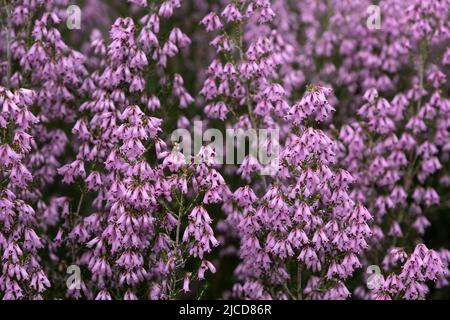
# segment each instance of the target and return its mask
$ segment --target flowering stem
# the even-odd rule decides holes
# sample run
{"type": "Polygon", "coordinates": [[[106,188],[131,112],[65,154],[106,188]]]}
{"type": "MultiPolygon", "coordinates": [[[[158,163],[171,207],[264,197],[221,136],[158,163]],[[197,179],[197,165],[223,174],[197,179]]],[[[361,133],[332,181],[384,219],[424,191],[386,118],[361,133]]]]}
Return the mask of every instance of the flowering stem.
{"type": "Polygon", "coordinates": [[[180,207],[178,217],[176,233],[176,245],[177,249],[179,245],[179,241],[180,235],[182,218],[184,213],[183,199],[183,195],[181,192],[180,201],[180,207]]]}
{"type": "MultiPolygon", "coordinates": [[[[420,92],[422,92],[424,88],[424,80],[425,66],[427,58],[427,39],[425,38],[420,41],[419,48],[418,66],[419,88],[420,92]]],[[[405,175],[405,181],[404,185],[406,194],[410,193],[414,178],[415,174],[415,168],[418,157],[417,153],[414,156],[414,152],[415,151],[411,150],[409,156],[409,165],[407,171],[405,175]]],[[[414,109],[413,115],[417,114],[420,109],[422,105],[422,97],[421,94],[414,109]]],[[[400,214],[398,216],[398,223],[401,224],[405,216],[405,210],[400,210],[400,214]]],[[[392,243],[394,247],[397,245],[397,236],[395,236],[392,243]]]]}
{"type": "Polygon", "coordinates": [[[76,216],[80,216],[79,215],[81,208],[82,203],[84,199],[84,195],[85,195],[84,191],[82,191],[77,207],[76,216]]]}
{"type": "MultiPolygon", "coordinates": [[[[82,204],[84,200],[85,192],[82,188],[80,198],[78,202],[76,211],[74,214],[73,211],[70,215],[69,223],[72,225],[69,227],[73,228],[75,225],[75,218],[76,220],[79,216],[81,209],[82,204]]],[[[71,246],[71,253],[73,261],[75,261],[76,256],[75,253],[75,247],[73,246],[71,246]]]]}
{"type": "Polygon", "coordinates": [[[283,286],[283,287],[290,297],[291,299],[296,300],[296,297],[295,296],[291,291],[285,283],[283,286]]]}
{"type": "Polygon", "coordinates": [[[302,300],[303,299],[302,294],[302,268],[301,263],[298,263],[297,276],[297,296],[298,300],[302,300]]]}

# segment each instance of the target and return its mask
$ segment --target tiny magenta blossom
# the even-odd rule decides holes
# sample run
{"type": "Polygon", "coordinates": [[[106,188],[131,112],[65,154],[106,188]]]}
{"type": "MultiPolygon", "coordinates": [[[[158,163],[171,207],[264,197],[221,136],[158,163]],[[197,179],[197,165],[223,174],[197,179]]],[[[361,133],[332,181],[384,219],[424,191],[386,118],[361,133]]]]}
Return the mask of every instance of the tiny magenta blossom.
{"type": "Polygon", "coordinates": [[[81,17],[70,11],[66,0],[1,1],[0,22],[0,299],[172,300],[179,299],[249,299],[336,300],[340,299],[409,300],[442,298],[449,286],[448,213],[450,188],[450,48],[449,0],[316,0],[192,0],[78,1],[81,17]],[[375,4],[381,10],[380,21],[367,10],[375,4]]]}

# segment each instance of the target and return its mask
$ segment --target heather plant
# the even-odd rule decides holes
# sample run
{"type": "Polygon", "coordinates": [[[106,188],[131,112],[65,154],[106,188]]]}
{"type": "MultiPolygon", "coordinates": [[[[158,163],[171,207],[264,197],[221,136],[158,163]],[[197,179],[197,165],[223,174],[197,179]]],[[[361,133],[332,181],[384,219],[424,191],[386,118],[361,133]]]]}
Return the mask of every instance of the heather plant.
{"type": "Polygon", "coordinates": [[[450,108],[448,79],[450,60],[449,0],[316,1],[302,0],[139,0],[117,1],[81,0],[0,0],[0,297],[7,299],[193,299],[206,298],[265,299],[423,299],[447,295],[450,255],[446,235],[449,186],[450,108]],[[231,149],[220,144],[230,131],[234,132],[231,149]],[[201,145],[190,142],[192,134],[203,138],[201,145]],[[251,135],[265,131],[269,136],[251,135]]]}
{"type": "Polygon", "coordinates": [[[335,143],[325,132],[305,124],[308,118],[325,119],[333,109],[326,99],[330,89],[310,85],[307,92],[300,102],[294,105],[286,116],[293,124],[291,128],[292,132],[281,151],[280,167],[272,185],[268,187],[266,193],[259,200],[249,186],[235,190],[234,197],[237,205],[242,211],[242,216],[239,226],[241,233],[241,242],[240,255],[243,261],[237,271],[245,282],[235,286],[234,290],[237,295],[256,299],[264,298],[291,299],[346,299],[350,294],[344,282],[361,264],[358,257],[367,247],[367,239],[372,233],[367,223],[373,218],[362,204],[353,202],[347,190],[354,179],[347,171],[335,168],[335,143]]]}
{"type": "Polygon", "coordinates": [[[177,28],[170,29],[168,38],[158,38],[160,26],[180,5],[180,1],[167,1],[158,6],[147,6],[145,2],[138,2],[147,13],[139,21],[137,26],[131,17],[117,19],[110,32],[111,41],[109,45],[100,38],[94,36],[92,44],[94,51],[99,54],[104,69],[87,79],[84,86],[91,100],[84,102],[80,109],[88,111],[89,115],[78,120],[72,131],[83,141],[76,160],[59,169],[66,182],[71,183],[80,176],[86,182],[81,188],[80,203],[85,193],[95,192],[94,206],[96,210],[78,221],[69,235],[80,245],[85,244],[90,250],[82,254],[79,263],[87,266],[92,275],[90,282],[83,284],[82,290],[88,295],[94,291],[97,299],[119,298],[134,299],[141,297],[156,299],[174,298],[190,291],[189,284],[192,279],[204,279],[206,271],[215,272],[215,268],[205,255],[218,244],[210,225],[212,220],[203,206],[221,201],[221,194],[227,190],[224,181],[208,159],[208,149],[202,149],[198,156],[199,161],[184,158],[176,148],[171,152],[164,141],[159,138],[162,120],[151,116],[171,99],[177,99],[180,108],[186,108],[192,99],[183,86],[183,80],[179,74],[170,75],[166,70],[168,60],[190,43],[190,39],[177,28]],[[184,268],[189,257],[199,262],[190,262],[193,267],[190,271],[184,268]],[[159,82],[154,82],[155,76],[159,78],[159,82]]]}

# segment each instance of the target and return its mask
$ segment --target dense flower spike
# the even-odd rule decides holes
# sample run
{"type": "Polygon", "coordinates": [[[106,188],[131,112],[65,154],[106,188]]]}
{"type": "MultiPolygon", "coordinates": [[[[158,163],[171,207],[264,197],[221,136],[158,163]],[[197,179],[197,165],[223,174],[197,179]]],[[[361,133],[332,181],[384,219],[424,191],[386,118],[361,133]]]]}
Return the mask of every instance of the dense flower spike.
{"type": "Polygon", "coordinates": [[[29,133],[39,120],[28,110],[36,99],[35,92],[25,89],[20,89],[14,92],[0,86],[0,117],[1,121],[0,128],[0,177],[2,181],[0,188],[0,245],[1,253],[0,288],[3,299],[42,299],[45,291],[50,287],[50,283],[42,268],[40,261],[39,250],[43,248],[43,244],[37,233],[37,225],[36,212],[27,201],[27,188],[33,178],[29,170],[24,163],[31,149],[36,147],[36,143],[29,133]],[[20,138],[21,144],[17,142],[20,138]]]}
{"type": "Polygon", "coordinates": [[[365,207],[353,201],[349,194],[349,187],[354,178],[346,171],[333,169],[336,145],[325,132],[303,125],[306,118],[319,114],[328,116],[331,107],[326,98],[330,91],[322,87],[310,86],[302,100],[294,107],[301,111],[302,117],[296,117],[293,113],[289,113],[293,124],[292,131],[298,133],[289,135],[281,152],[279,171],[274,180],[260,200],[251,191],[237,190],[235,194],[238,210],[242,210],[239,228],[241,239],[240,257],[244,260],[238,269],[240,275],[245,281],[244,285],[237,284],[234,289],[237,295],[252,298],[301,298],[344,299],[351,295],[343,283],[354,271],[362,266],[359,257],[368,246],[367,242],[372,233],[368,225],[372,217],[365,207]],[[255,280],[262,289],[255,292],[250,286],[255,280]]]}

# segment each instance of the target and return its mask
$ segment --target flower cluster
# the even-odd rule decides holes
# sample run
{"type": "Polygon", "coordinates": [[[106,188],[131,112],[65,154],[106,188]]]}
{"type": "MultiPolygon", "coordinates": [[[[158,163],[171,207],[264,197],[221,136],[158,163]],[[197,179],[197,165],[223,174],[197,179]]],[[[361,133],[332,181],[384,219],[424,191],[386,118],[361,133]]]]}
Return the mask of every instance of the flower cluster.
{"type": "Polygon", "coordinates": [[[289,112],[287,116],[293,123],[292,132],[281,152],[280,167],[272,185],[268,187],[266,192],[259,200],[250,187],[239,188],[233,195],[241,214],[239,225],[241,236],[240,255],[243,261],[238,269],[239,275],[245,279],[245,283],[234,288],[238,295],[253,298],[313,298],[346,299],[350,294],[343,281],[352,275],[354,270],[362,266],[359,257],[368,246],[367,242],[372,233],[368,225],[372,217],[364,206],[353,201],[349,194],[349,187],[354,179],[347,171],[333,168],[336,158],[334,141],[323,131],[304,125],[304,120],[312,116],[323,115],[327,117],[332,109],[326,98],[330,91],[325,88],[311,86],[300,102],[291,108],[297,112],[289,112]]]}
{"type": "MultiPolygon", "coordinates": [[[[394,298],[401,297],[409,300],[414,299],[424,299],[429,291],[426,281],[441,281],[441,285],[443,284],[447,285],[447,281],[444,276],[448,276],[448,249],[439,253],[433,250],[429,250],[425,245],[421,244],[416,246],[415,250],[406,260],[399,275],[392,272],[386,279],[380,274],[374,279],[377,283],[372,293],[372,298],[379,300],[390,300],[394,298]]],[[[397,256],[401,255],[400,260],[404,260],[407,255],[400,250],[395,250],[395,253],[390,253],[390,255],[397,256]]]]}
{"type": "Polygon", "coordinates": [[[50,283],[42,268],[38,251],[44,246],[36,231],[37,227],[36,211],[28,202],[29,196],[27,190],[33,179],[32,175],[24,163],[29,152],[37,146],[30,133],[32,128],[39,120],[28,110],[35,102],[36,97],[33,91],[26,89],[20,89],[14,92],[0,86],[0,103],[2,107],[0,111],[0,178],[2,182],[0,186],[0,244],[1,252],[0,289],[4,294],[4,299],[42,299],[45,291],[50,287],[50,283]]]}

